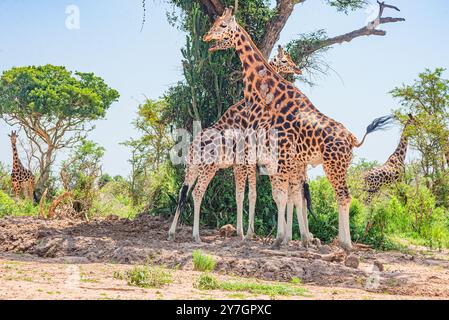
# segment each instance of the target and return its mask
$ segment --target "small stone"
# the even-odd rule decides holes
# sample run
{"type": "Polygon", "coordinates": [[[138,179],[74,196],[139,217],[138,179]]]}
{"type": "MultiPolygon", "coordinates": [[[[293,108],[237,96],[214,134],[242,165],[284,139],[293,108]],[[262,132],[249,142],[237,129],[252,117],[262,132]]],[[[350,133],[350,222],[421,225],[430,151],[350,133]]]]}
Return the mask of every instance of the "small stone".
{"type": "Polygon", "coordinates": [[[359,258],[353,254],[351,254],[346,258],[345,262],[345,266],[356,269],[358,268],[360,261],[359,263],[359,258]]]}
{"type": "Polygon", "coordinates": [[[379,271],[383,272],[384,270],[384,265],[380,262],[376,260],[375,262],[374,260],[374,266],[376,266],[377,267],[379,271]]]}
{"type": "Polygon", "coordinates": [[[219,233],[221,237],[227,238],[233,235],[236,230],[231,224],[229,224],[220,228],[219,233]]]}

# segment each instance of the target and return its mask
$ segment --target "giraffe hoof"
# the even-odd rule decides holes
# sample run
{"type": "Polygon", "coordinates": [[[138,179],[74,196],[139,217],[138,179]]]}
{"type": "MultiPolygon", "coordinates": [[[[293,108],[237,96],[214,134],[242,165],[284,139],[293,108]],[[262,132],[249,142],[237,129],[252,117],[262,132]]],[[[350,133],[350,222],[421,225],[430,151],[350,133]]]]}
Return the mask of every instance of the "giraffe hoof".
{"type": "Polygon", "coordinates": [[[175,239],[175,235],[171,233],[170,232],[167,240],[170,241],[174,241],[175,239]]]}
{"type": "Polygon", "coordinates": [[[352,249],[352,245],[349,241],[349,243],[340,242],[340,246],[344,251],[348,252],[352,251],[353,247],[352,249]]]}
{"type": "Polygon", "coordinates": [[[200,238],[201,237],[194,237],[194,240],[196,244],[202,244],[202,242],[200,238]]]}
{"type": "Polygon", "coordinates": [[[248,234],[244,237],[243,241],[250,241],[254,238],[254,234],[250,233],[252,234],[248,234]]]}

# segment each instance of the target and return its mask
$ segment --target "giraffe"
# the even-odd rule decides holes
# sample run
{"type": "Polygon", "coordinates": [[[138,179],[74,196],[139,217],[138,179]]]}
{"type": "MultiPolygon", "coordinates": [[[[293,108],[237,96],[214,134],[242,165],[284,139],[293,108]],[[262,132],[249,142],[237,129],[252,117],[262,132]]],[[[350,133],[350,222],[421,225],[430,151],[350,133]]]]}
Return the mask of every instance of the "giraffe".
{"type": "MultiPolygon", "coordinates": [[[[322,164],[327,177],[332,185],[337,198],[339,214],[339,242],[341,247],[347,250],[352,248],[349,225],[349,207],[351,198],[346,181],[346,175],[352,156],[352,149],[360,147],[365,139],[361,142],[340,123],[328,117],[319,111],[302,92],[280,76],[265,59],[248,34],[237,22],[232,13],[232,8],[226,8],[222,16],[218,17],[211,28],[203,37],[205,42],[228,40],[229,48],[235,49],[241,61],[243,72],[245,105],[248,110],[248,127],[256,130],[263,129],[276,130],[278,151],[276,165],[276,171],[271,175],[272,193],[278,209],[278,234],[273,247],[278,248],[285,239],[285,211],[288,199],[289,175],[297,166],[310,164],[315,165],[322,164]]],[[[300,221],[301,237],[306,237],[302,242],[307,242],[310,235],[306,232],[302,214],[297,214],[300,221]]],[[[295,193],[292,200],[297,208],[302,208],[301,197],[295,193]]],[[[383,121],[375,121],[376,125],[371,127],[371,131],[367,131],[365,135],[377,130],[382,126],[383,121]]],[[[213,51],[216,47],[212,45],[209,50],[213,51]]]]}
{"type": "Polygon", "coordinates": [[[414,123],[413,115],[409,114],[408,119],[404,126],[400,141],[396,149],[383,165],[379,166],[367,171],[364,175],[365,190],[369,193],[365,201],[369,205],[376,193],[378,193],[381,187],[391,184],[399,180],[405,168],[405,163],[404,163],[407,151],[408,142],[407,127],[414,123]]]}
{"type": "MultiPolygon", "coordinates": [[[[244,99],[231,106],[215,124],[209,128],[203,130],[195,138],[189,147],[187,158],[187,163],[185,180],[183,186],[180,191],[178,205],[169,233],[169,240],[173,240],[175,235],[176,227],[180,213],[182,212],[186,198],[191,188],[195,183],[195,187],[192,193],[194,200],[194,209],[198,214],[195,214],[194,227],[194,238],[196,242],[200,242],[199,233],[199,211],[202,199],[209,183],[219,169],[233,166],[236,188],[237,218],[237,235],[243,239],[243,206],[244,196],[247,180],[249,185],[249,215],[248,230],[246,236],[247,240],[254,235],[254,216],[256,199],[257,195],[256,188],[256,164],[251,164],[245,163],[237,164],[232,161],[230,162],[222,161],[210,163],[206,161],[195,163],[195,159],[201,160],[203,150],[209,147],[216,150],[222,148],[223,140],[214,139],[214,136],[217,132],[224,136],[226,130],[233,129],[245,130],[247,123],[244,99]]],[[[301,70],[296,65],[288,54],[279,45],[278,53],[269,63],[282,74],[301,74],[301,70]]],[[[225,39],[216,45],[217,50],[221,48],[225,48],[229,46],[228,40],[225,39]]]]}
{"type": "Polygon", "coordinates": [[[17,149],[16,145],[17,139],[17,135],[16,131],[12,131],[10,135],[9,135],[11,142],[13,154],[13,166],[11,176],[12,183],[13,189],[15,195],[15,199],[18,200],[19,198],[20,191],[22,188],[25,198],[32,201],[34,196],[34,176],[31,171],[25,168],[22,164],[19,158],[17,149]]]}

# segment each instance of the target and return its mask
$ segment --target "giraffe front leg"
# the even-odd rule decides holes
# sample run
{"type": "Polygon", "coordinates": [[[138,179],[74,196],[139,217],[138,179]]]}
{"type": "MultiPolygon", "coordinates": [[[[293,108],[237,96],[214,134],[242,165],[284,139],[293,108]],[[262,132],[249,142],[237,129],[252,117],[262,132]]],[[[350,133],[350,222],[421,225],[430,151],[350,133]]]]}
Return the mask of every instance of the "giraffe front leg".
{"type": "Polygon", "coordinates": [[[20,183],[17,181],[13,181],[12,183],[13,187],[14,197],[16,202],[20,200],[20,183]]]}
{"type": "Polygon", "coordinates": [[[296,191],[293,196],[296,209],[297,217],[301,239],[302,244],[306,247],[308,247],[312,241],[313,240],[308,229],[308,221],[305,216],[303,211],[304,207],[304,203],[303,188],[299,184],[297,189],[296,187],[296,191]]]}
{"type": "Polygon", "coordinates": [[[321,242],[320,239],[314,237],[314,235],[310,232],[309,227],[308,218],[308,214],[307,201],[304,194],[304,190],[303,189],[301,193],[302,199],[302,211],[303,219],[305,226],[305,231],[309,236],[310,240],[318,246],[321,246],[321,242]]]}
{"type": "Polygon", "coordinates": [[[284,242],[284,244],[287,244],[292,240],[293,218],[294,204],[292,191],[292,187],[290,185],[287,203],[287,213],[286,230],[286,234],[284,242]]]}
{"type": "Polygon", "coordinates": [[[234,166],[234,173],[236,189],[236,193],[237,215],[237,235],[242,241],[244,237],[243,230],[243,209],[244,195],[246,184],[246,176],[247,178],[246,169],[242,166],[234,166]]]}
{"type": "Polygon", "coordinates": [[[246,239],[251,239],[253,238],[255,233],[254,224],[255,206],[257,197],[256,180],[256,166],[250,166],[252,167],[248,169],[249,171],[248,175],[249,191],[249,214],[248,229],[246,237],[246,239]]]}

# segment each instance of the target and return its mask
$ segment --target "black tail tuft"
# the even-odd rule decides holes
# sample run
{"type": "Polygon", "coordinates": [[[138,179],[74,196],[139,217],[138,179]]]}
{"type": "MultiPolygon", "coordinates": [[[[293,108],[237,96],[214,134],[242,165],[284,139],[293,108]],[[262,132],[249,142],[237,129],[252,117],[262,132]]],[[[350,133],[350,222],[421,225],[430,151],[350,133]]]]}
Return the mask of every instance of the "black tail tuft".
{"type": "Polygon", "coordinates": [[[181,189],[178,204],[178,208],[176,209],[180,211],[178,212],[182,212],[182,211],[184,207],[187,196],[188,190],[189,190],[189,186],[187,185],[183,185],[183,186],[181,189]]]}
{"type": "Polygon", "coordinates": [[[304,197],[305,197],[307,208],[310,214],[311,214],[315,221],[317,221],[317,217],[315,215],[312,210],[312,202],[311,197],[310,188],[308,183],[304,183],[303,186],[304,197]]]}
{"type": "Polygon", "coordinates": [[[368,126],[366,130],[366,134],[369,134],[376,131],[383,130],[387,129],[394,119],[394,116],[390,115],[388,116],[384,116],[376,119],[368,126]]]}
{"type": "Polygon", "coordinates": [[[35,204],[39,203],[40,200],[36,192],[37,191],[33,191],[33,195],[34,201],[35,204]]]}

